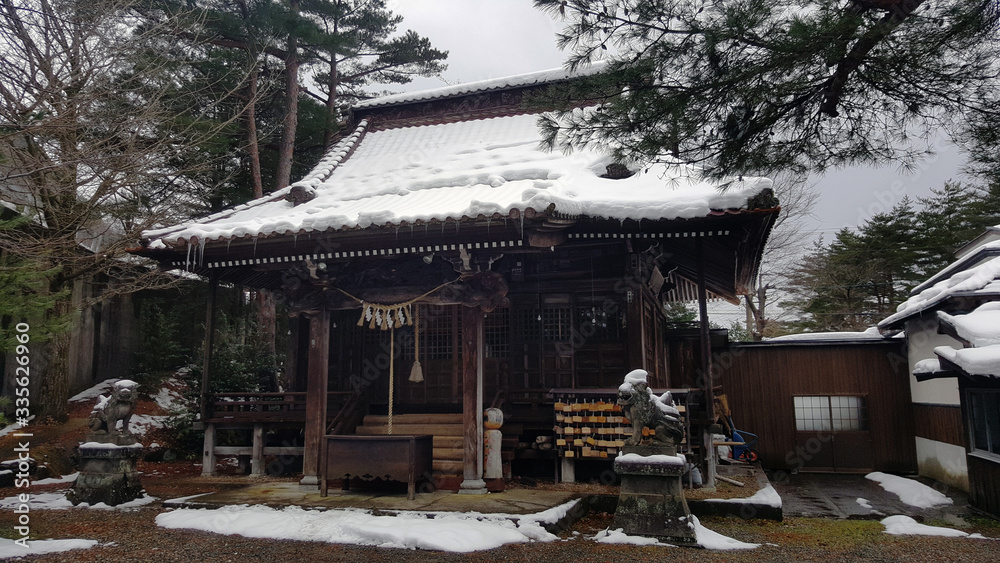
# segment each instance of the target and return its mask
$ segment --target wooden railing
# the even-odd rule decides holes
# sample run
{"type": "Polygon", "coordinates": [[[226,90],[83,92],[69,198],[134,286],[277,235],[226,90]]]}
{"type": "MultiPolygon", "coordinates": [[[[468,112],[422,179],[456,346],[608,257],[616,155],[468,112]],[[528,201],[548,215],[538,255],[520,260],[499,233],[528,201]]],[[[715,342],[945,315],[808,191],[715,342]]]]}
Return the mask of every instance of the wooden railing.
{"type": "MultiPolygon", "coordinates": [[[[214,393],[208,395],[205,422],[305,422],[307,392],[285,392],[251,393],[244,392],[240,393],[214,393]]],[[[328,392],[328,413],[336,414],[354,394],[350,392],[328,392]]]]}

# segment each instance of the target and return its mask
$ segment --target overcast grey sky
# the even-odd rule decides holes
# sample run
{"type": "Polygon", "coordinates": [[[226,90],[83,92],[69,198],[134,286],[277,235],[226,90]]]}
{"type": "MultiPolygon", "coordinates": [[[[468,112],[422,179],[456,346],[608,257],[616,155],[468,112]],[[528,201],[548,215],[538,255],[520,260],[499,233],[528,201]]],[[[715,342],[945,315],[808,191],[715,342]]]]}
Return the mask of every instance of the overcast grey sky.
{"type": "MultiPolygon", "coordinates": [[[[388,0],[389,8],[404,17],[401,29],[412,29],[429,38],[435,47],[449,51],[448,69],[440,79],[420,79],[402,89],[411,91],[561,67],[566,55],[556,48],[555,35],[562,27],[561,23],[533,7],[531,0],[388,0]]],[[[959,173],[963,158],[955,147],[940,142],[939,154],[912,172],[905,172],[891,165],[879,168],[855,168],[830,172],[824,176],[812,178],[820,195],[809,224],[829,240],[834,232],[843,226],[854,227],[875,213],[888,210],[906,194],[913,198],[928,195],[930,188],[942,186],[947,179],[962,179],[959,173]]]]}

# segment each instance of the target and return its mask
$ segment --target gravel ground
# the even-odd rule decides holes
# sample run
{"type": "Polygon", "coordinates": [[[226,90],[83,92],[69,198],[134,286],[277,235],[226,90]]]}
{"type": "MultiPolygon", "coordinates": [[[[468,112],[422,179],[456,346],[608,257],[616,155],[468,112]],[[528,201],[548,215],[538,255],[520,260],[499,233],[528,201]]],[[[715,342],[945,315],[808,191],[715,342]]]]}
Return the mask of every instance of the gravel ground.
{"type": "MultiPolygon", "coordinates": [[[[489,551],[462,554],[378,548],[308,542],[263,540],[193,531],[163,529],[156,526],[155,517],[165,510],[156,503],[132,510],[37,510],[32,513],[31,525],[33,538],[82,538],[99,540],[99,547],[37,557],[37,561],[165,562],[176,561],[362,561],[368,563],[408,561],[544,562],[553,561],[597,562],[650,560],[663,561],[751,561],[755,563],[797,561],[935,561],[995,562],[1000,559],[1000,541],[993,540],[886,535],[879,521],[794,518],[781,522],[711,518],[701,519],[707,528],[742,541],[764,544],[755,550],[722,552],[691,548],[648,547],[607,545],[585,539],[612,525],[612,514],[597,513],[587,516],[561,535],[561,542],[510,545],[489,551]]],[[[190,463],[148,464],[143,482],[150,494],[160,498],[173,498],[246,484],[246,477],[222,477],[211,479],[196,477],[190,463]]],[[[1000,522],[970,517],[964,530],[1000,538],[1000,522]]],[[[14,515],[7,510],[0,514],[0,536],[13,537],[14,515]]],[[[0,495],[10,496],[14,489],[3,489],[0,495]]]]}

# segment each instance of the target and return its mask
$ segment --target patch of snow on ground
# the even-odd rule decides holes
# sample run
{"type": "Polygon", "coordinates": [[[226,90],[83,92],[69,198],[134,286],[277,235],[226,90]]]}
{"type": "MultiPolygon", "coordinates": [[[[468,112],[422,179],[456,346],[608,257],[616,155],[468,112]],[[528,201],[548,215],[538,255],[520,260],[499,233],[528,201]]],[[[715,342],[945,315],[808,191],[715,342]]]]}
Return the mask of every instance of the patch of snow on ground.
{"type": "Polygon", "coordinates": [[[425,513],[405,512],[392,516],[376,516],[359,509],[329,510],[309,510],[293,506],[277,509],[259,505],[253,506],[242,505],[211,509],[180,509],[158,515],[155,522],[161,527],[176,529],[194,529],[229,535],[242,535],[248,537],[298,540],[398,548],[466,552],[492,549],[507,544],[534,541],[553,541],[559,539],[529,517],[515,520],[499,515],[439,513],[430,518],[425,513]]]}
{"type": "Polygon", "coordinates": [[[145,435],[150,429],[157,428],[164,428],[166,421],[171,417],[164,415],[150,415],[134,414],[130,421],[130,428],[132,433],[139,436],[145,435]]]}
{"type": "MultiPolygon", "coordinates": [[[[19,423],[15,422],[0,430],[0,437],[5,436],[11,433],[19,430],[23,428],[19,423]]],[[[28,422],[32,421],[35,417],[35,415],[30,415],[27,419],[28,422]]]]}
{"type": "Polygon", "coordinates": [[[690,518],[695,529],[698,545],[706,549],[721,550],[741,550],[758,548],[760,544],[742,542],[710,530],[701,525],[697,517],[691,514],[690,518]]]}
{"type": "Polygon", "coordinates": [[[183,383],[173,377],[164,381],[164,386],[160,388],[156,394],[152,396],[153,400],[162,408],[166,411],[171,413],[184,409],[183,400],[183,395],[174,389],[183,385],[183,383]]]}
{"type": "MultiPolygon", "coordinates": [[[[49,493],[31,494],[30,503],[32,510],[62,510],[74,508],[73,504],[66,498],[66,490],[49,493]]],[[[112,507],[104,503],[91,504],[81,503],[75,508],[87,508],[108,510],[113,509],[130,509],[155,502],[159,498],[147,496],[112,507]]],[[[12,509],[21,504],[17,496],[0,499],[0,509],[12,509]]]]}
{"type": "Polygon", "coordinates": [[[753,496],[742,498],[720,499],[705,499],[708,502],[739,504],[761,504],[777,508],[782,508],[782,500],[780,496],[769,482],[765,487],[759,490],[753,496]]]}
{"type": "Polygon", "coordinates": [[[77,549],[88,549],[97,545],[97,540],[72,539],[27,540],[28,549],[10,539],[0,538],[0,559],[56,553],[77,549]]]}
{"type": "Polygon", "coordinates": [[[953,504],[953,500],[942,493],[913,479],[877,472],[867,474],[865,478],[878,482],[886,490],[896,495],[906,504],[919,508],[931,508],[944,505],[953,504]]]}
{"type": "Polygon", "coordinates": [[[54,478],[50,478],[34,481],[32,481],[32,485],[44,485],[64,483],[70,483],[75,481],[80,472],[76,472],[62,477],[54,478]]]}
{"type": "Polygon", "coordinates": [[[942,527],[930,526],[918,523],[911,517],[903,515],[893,515],[880,521],[885,527],[885,533],[895,535],[916,535],[933,536],[956,537],[966,537],[970,535],[963,531],[955,529],[942,527]]]}
{"type": "Polygon", "coordinates": [[[599,543],[614,544],[647,545],[669,547],[677,547],[670,544],[663,543],[654,538],[639,536],[632,536],[625,534],[621,528],[613,530],[607,529],[597,533],[592,539],[599,543]]]}

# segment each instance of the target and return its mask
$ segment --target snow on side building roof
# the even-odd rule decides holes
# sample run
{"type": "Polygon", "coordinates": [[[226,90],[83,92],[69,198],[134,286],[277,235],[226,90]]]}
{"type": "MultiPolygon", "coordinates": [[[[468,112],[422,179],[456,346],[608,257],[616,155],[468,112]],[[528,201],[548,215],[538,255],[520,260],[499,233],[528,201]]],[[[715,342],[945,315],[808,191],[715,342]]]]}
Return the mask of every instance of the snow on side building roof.
{"type": "MultiPolygon", "coordinates": [[[[984,236],[977,238],[979,244],[974,248],[958,255],[958,259],[914,288],[911,293],[916,294],[959,271],[968,269],[982,263],[992,257],[1000,255],[1000,240],[993,240],[984,236]]],[[[999,237],[1000,233],[993,233],[999,237]]]]}
{"type": "Polygon", "coordinates": [[[743,178],[732,182],[721,192],[720,184],[698,180],[697,168],[654,164],[625,179],[601,178],[612,158],[589,149],[568,154],[541,150],[536,114],[370,131],[363,121],[352,135],[335,146],[311,173],[288,188],[249,203],[187,224],[143,233],[150,249],[184,245],[196,239],[198,243],[353,228],[399,225],[405,222],[487,217],[497,213],[507,216],[513,210],[554,208],[557,213],[626,220],[694,218],[709,215],[713,210],[745,208],[748,198],[772,186],[767,178],[743,178]],[[298,190],[313,198],[297,204],[286,200],[298,190]]]}
{"type": "Polygon", "coordinates": [[[960,293],[973,292],[979,292],[990,288],[1000,290],[1000,257],[995,257],[968,269],[957,272],[939,281],[933,285],[915,294],[897,308],[897,312],[881,321],[877,326],[881,329],[889,329],[898,322],[932,308],[941,303],[949,297],[960,293]]]}
{"type": "Polygon", "coordinates": [[[951,315],[941,311],[937,313],[940,320],[954,328],[957,335],[974,347],[983,347],[995,345],[1000,345],[1000,302],[991,302],[981,305],[969,313],[958,315],[951,315]]]}
{"type": "Polygon", "coordinates": [[[518,75],[490,79],[412,92],[402,93],[375,98],[356,103],[353,107],[357,109],[363,109],[425,101],[481,92],[520,87],[556,82],[576,77],[588,76],[599,73],[605,68],[606,64],[601,61],[590,66],[572,71],[561,68],[551,69],[518,75]]]}
{"type": "Polygon", "coordinates": [[[939,346],[934,349],[934,353],[942,359],[952,363],[968,375],[979,376],[1000,377],[1000,345],[993,345],[980,348],[970,348],[958,349],[948,346],[939,346]]]}
{"type": "Polygon", "coordinates": [[[873,327],[861,332],[836,332],[804,333],[787,335],[765,339],[769,342],[817,341],[837,341],[860,340],[882,340],[884,337],[880,334],[876,328],[873,327]]]}

